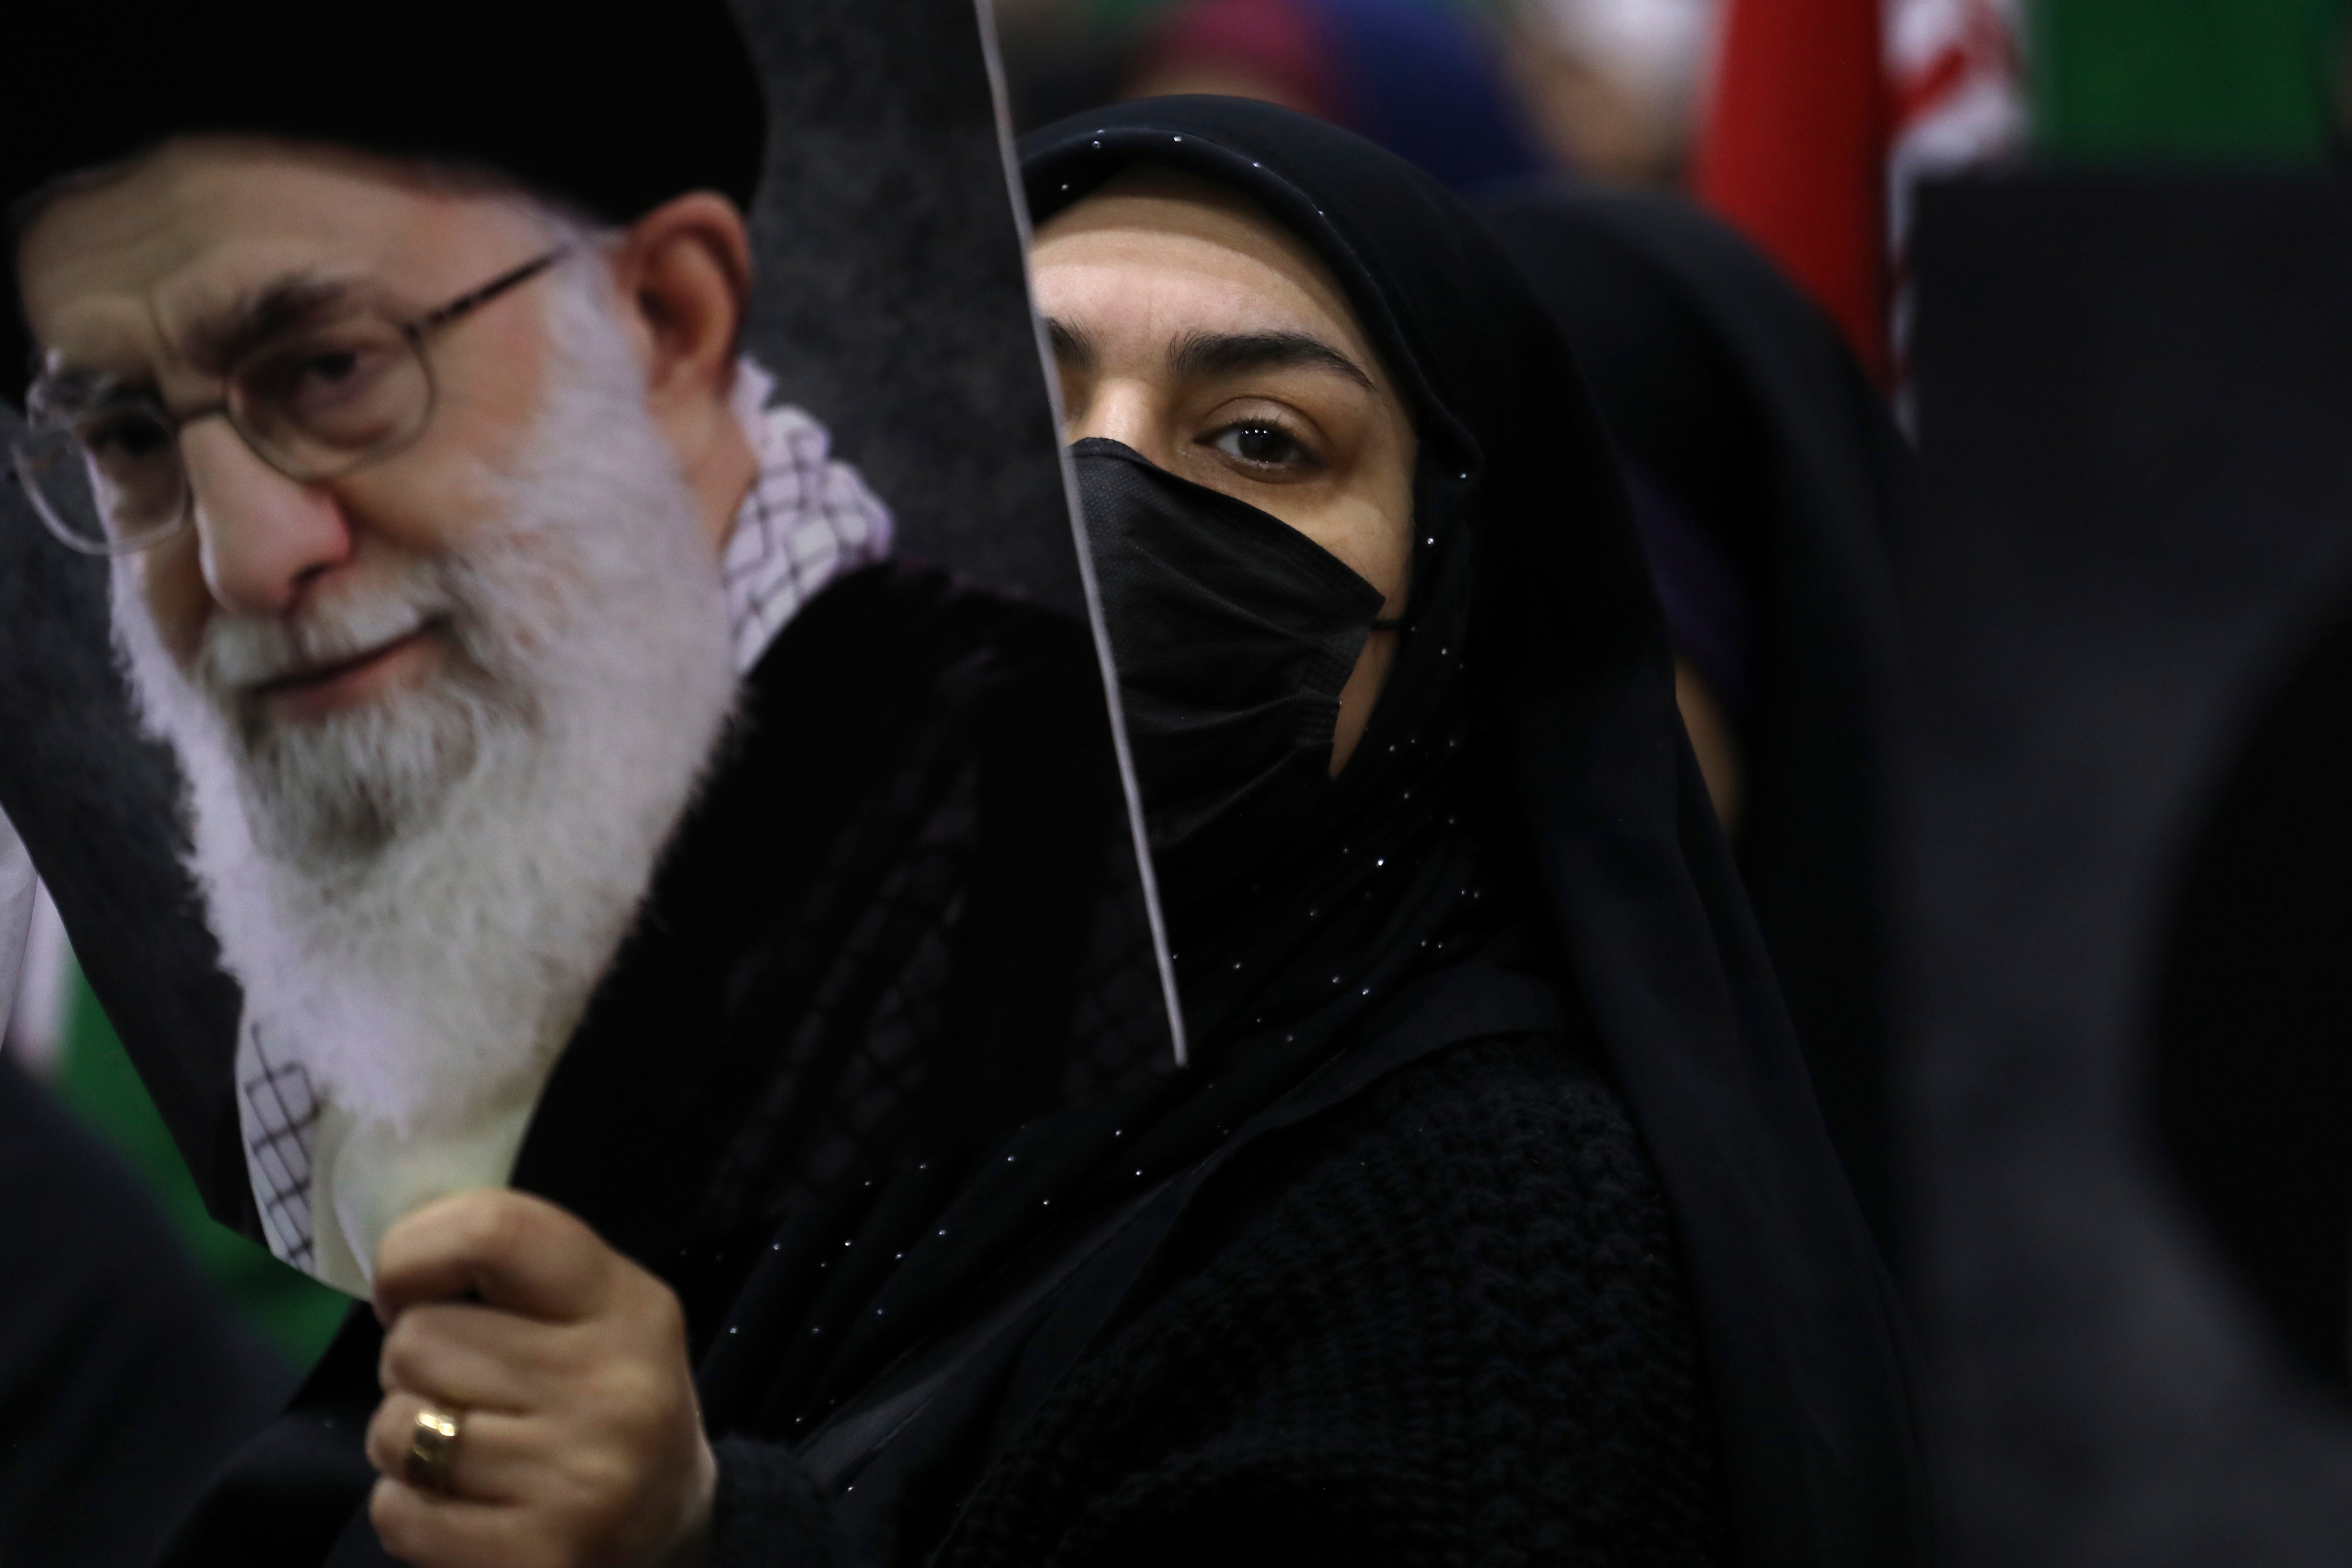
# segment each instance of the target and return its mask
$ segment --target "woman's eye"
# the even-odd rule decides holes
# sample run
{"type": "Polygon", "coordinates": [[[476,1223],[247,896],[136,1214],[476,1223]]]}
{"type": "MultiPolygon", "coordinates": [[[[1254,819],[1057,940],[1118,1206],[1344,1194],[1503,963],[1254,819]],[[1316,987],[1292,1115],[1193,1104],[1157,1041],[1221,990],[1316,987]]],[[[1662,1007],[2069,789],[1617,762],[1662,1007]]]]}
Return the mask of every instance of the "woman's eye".
{"type": "Polygon", "coordinates": [[[1210,443],[1214,448],[1250,466],[1264,468],[1300,466],[1308,460],[1310,456],[1297,440],[1276,425],[1261,422],[1239,424],[1217,434],[1210,443]]]}

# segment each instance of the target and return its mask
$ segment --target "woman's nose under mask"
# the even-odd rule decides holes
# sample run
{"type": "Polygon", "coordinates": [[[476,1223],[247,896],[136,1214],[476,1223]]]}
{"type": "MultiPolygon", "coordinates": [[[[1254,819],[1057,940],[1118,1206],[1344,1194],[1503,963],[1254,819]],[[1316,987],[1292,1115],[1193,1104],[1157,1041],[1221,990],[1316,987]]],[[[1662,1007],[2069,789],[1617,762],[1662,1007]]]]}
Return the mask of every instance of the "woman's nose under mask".
{"type": "Polygon", "coordinates": [[[1109,439],[1084,438],[1072,448],[1099,595],[1118,668],[1126,721],[1155,858],[1175,897],[1200,892],[1296,837],[1329,785],[1329,765],[1339,697],[1382,605],[1382,595],[1328,552],[1268,512],[1160,469],[1133,449],[1109,439]]]}

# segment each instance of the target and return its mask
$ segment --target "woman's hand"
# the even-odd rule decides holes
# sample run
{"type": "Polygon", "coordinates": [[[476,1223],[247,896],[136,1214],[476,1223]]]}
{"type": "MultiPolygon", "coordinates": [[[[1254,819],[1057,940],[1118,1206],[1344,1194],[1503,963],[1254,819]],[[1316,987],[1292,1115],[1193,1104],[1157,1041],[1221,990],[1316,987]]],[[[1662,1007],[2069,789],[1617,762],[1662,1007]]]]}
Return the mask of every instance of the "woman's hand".
{"type": "Polygon", "coordinates": [[[386,1234],[377,1256],[375,1311],[388,1328],[379,1372],[385,1396],[367,1431],[367,1454],[382,1476],[371,1498],[370,1516],[387,1552],[420,1568],[664,1568],[695,1562],[706,1552],[717,1466],[702,1428],[688,1362],[682,1310],[670,1289],[555,1205],[516,1192],[494,1189],[447,1198],[406,1217],[386,1234]],[[443,1490],[418,1489],[406,1469],[418,1413],[427,1404],[461,1419],[443,1490]]]}

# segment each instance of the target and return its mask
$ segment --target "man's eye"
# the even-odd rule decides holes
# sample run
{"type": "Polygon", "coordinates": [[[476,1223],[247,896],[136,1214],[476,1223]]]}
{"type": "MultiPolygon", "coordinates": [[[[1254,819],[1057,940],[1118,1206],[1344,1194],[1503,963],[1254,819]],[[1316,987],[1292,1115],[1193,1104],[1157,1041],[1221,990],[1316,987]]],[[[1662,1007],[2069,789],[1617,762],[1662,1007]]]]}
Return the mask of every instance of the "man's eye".
{"type": "Polygon", "coordinates": [[[359,364],[359,354],[348,349],[321,350],[306,357],[300,367],[303,377],[331,384],[345,381],[354,374],[359,364]]]}
{"type": "Polygon", "coordinates": [[[393,345],[367,335],[308,342],[265,359],[243,374],[243,393],[247,403],[278,408],[298,418],[317,417],[345,407],[352,399],[365,397],[398,357],[393,345]]]}
{"type": "Polygon", "coordinates": [[[94,458],[103,463],[133,461],[151,457],[171,444],[172,434],[162,422],[144,415],[124,415],[105,419],[81,431],[81,439],[94,458]]]}
{"type": "Polygon", "coordinates": [[[1210,443],[1214,448],[1254,467],[1299,467],[1309,460],[1309,455],[1299,442],[1277,426],[1263,422],[1239,424],[1217,434],[1210,443]]]}
{"type": "Polygon", "coordinates": [[[365,390],[386,370],[391,356],[381,344],[317,346],[289,360],[279,378],[278,395],[298,409],[307,406],[326,407],[365,390]]]}

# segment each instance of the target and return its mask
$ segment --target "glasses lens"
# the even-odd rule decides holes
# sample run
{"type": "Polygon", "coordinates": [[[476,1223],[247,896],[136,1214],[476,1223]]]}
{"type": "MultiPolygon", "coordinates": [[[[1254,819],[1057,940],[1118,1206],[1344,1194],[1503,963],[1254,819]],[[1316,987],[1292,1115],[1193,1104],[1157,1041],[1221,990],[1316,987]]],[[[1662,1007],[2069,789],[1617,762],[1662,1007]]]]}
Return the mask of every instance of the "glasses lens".
{"type": "Polygon", "coordinates": [[[34,432],[15,447],[15,472],[45,523],[63,542],[93,553],[120,553],[142,548],[175,530],[184,517],[184,479],[173,431],[152,413],[129,409],[107,412],[70,427],[53,426],[34,432]]]}
{"type": "Polygon", "coordinates": [[[230,387],[230,407],[247,436],[281,468],[303,478],[320,477],[350,466],[354,459],[399,445],[417,434],[429,410],[430,386],[424,363],[412,341],[394,325],[377,317],[357,316],[308,330],[298,337],[269,348],[237,372],[230,387]]]}

